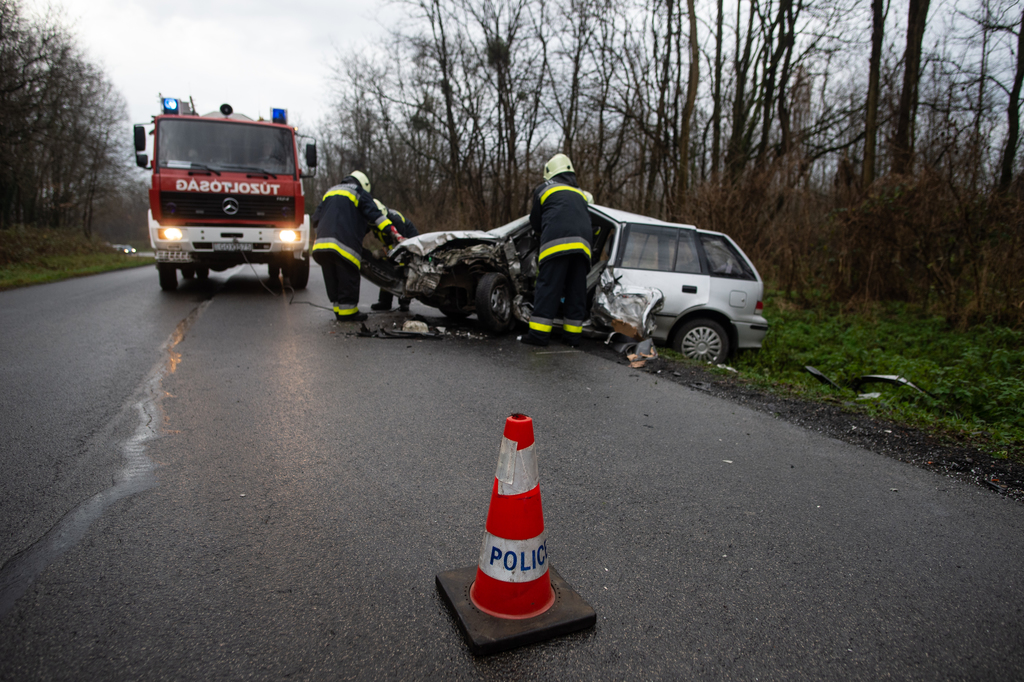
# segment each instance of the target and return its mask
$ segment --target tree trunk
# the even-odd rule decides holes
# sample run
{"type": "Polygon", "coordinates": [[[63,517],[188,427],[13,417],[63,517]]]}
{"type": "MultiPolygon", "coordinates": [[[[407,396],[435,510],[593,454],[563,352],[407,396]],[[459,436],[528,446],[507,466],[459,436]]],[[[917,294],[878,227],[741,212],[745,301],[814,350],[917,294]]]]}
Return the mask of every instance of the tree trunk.
{"type": "Polygon", "coordinates": [[[691,131],[691,122],[694,114],[699,76],[699,60],[700,56],[697,35],[697,22],[694,4],[694,0],[687,0],[687,7],[689,15],[689,34],[690,62],[686,99],[681,119],[678,146],[679,165],[677,169],[673,205],[673,218],[678,221],[683,219],[682,210],[685,205],[685,197],[689,183],[689,151],[691,131]]]}
{"type": "Polygon", "coordinates": [[[753,42],[753,25],[754,9],[751,5],[748,14],[748,25],[746,39],[741,53],[741,41],[740,19],[743,0],[737,0],[736,50],[734,59],[735,85],[732,107],[732,129],[727,146],[725,163],[730,181],[734,180],[742,173],[747,161],[747,149],[746,132],[749,110],[746,100],[746,88],[751,62],[751,50],[753,42]]]}
{"type": "Polygon", "coordinates": [[[451,59],[440,0],[434,0],[430,19],[434,34],[436,57],[441,74],[441,88],[445,104],[445,124],[447,129],[449,174],[458,211],[460,215],[463,199],[461,188],[460,147],[459,133],[456,121],[454,95],[452,86],[451,59]]]}
{"type": "Polygon", "coordinates": [[[897,127],[893,142],[893,156],[892,173],[897,174],[909,173],[912,169],[914,141],[913,137],[914,115],[918,99],[918,87],[920,76],[920,63],[922,46],[930,0],[909,0],[907,44],[904,60],[905,64],[904,76],[897,115],[897,127]]]}
{"type": "Polygon", "coordinates": [[[717,0],[716,33],[716,42],[713,105],[712,122],[713,129],[712,142],[711,175],[713,181],[717,181],[719,172],[721,151],[721,99],[723,58],[722,60],[723,40],[723,28],[724,0],[717,0]]]}
{"type": "Polygon", "coordinates": [[[1022,12],[1021,23],[1018,31],[1017,60],[1015,75],[1007,109],[1008,123],[1008,135],[1002,158],[999,185],[999,190],[1004,192],[1009,189],[1012,179],[1014,161],[1019,138],[1020,120],[1020,97],[1024,75],[1024,12],[1022,12]]]}
{"type": "Polygon", "coordinates": [[[872,42],[869,71],[869,76],[865,130],[865,148],[862,175],[862,184],[865,189],[873,183],[875,177],[877,125],[877,116],[879,92],[881,48],[884,36],[884,21],[883,0],[872,0],[872,42]]]}

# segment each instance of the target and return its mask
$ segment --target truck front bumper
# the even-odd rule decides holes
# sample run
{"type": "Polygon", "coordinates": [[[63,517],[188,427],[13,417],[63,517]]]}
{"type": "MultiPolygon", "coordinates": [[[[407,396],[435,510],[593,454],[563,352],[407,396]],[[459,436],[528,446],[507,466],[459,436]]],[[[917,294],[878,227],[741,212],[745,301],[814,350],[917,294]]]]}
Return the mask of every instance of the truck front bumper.
{"type": "Polygon", "coordinates": [[[186,264],[191,263],[228,265],[245,262],[286,264],[294,260],[307,260],[309,251],[310,219],[306,214],[302,224],[292,227],[261,226],[257,227],[224,225],[194,226],[175,227],[182,234],[180,239],[165,239],[166,228],[153,219],[150,211],[149,220],[150,239],[157,262],[186,264]],[[298,236],[294,241],[284,241],[280,236],[289,230],[298,236]]]}

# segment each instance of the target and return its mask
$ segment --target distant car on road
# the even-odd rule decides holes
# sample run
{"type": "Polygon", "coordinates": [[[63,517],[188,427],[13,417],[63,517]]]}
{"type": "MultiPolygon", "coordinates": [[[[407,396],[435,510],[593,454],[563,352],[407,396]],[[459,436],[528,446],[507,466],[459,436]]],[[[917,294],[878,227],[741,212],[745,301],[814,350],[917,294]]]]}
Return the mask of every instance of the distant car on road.
{"type": "Polygon", "coordinates": [[[121,252],[127,254],[134,254],[138,251],[133,247],[126,244],[115,244],[111,245],[113,249],[121,252]]]}
{"type": "MultiPolygon", "coordinates": [[[[763,315],[763,283],[754,265],[728,235],[595,205],[588,206],[596,234],[593,249],[593,265],[588,276],[589,306],[605,269],[622,285],[659,289],[664,296],[662,308],[655,312],[654,340],[689,357],[716,363],[723,362],[738,349],[758,349],[769,328],[763,315]]],[[[448,317],[459,319],[474,313],[487,328],[500,333],[529,320],[537,274],[538,240],[527,215],[506,225],[487,231],[447,231],[427,233],[401,242],[385,259],[376,259],[364,251],[363,274],[373,282],[397,296],[414,297],[438,309],[448,317]]]]}

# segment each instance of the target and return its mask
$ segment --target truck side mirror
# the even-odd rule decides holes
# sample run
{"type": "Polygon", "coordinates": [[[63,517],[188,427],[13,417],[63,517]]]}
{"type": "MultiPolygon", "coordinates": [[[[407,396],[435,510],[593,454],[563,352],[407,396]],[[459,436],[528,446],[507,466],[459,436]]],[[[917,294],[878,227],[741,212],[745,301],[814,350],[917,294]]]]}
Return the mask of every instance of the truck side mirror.
{"type": "Polygon", "coordinates": [[[144,153],[136,153],[136,162],[139,167],[144,168],[148,168],[148,161],[149,163],[148,155],[144,153]]]}
{"type": "Polygon", "coordinates": [[[315,142],[313,143],[307,143],[305,151],[306,161],[307,168],[315,168],[317,165],[317,155],[315,142]]]}
{"type": "Polygon", "coordinates": [[[144,152],[146,149],[146,137],[144,125],[134,125],[134,136],[135,150],[138,152],[144,152]]]}

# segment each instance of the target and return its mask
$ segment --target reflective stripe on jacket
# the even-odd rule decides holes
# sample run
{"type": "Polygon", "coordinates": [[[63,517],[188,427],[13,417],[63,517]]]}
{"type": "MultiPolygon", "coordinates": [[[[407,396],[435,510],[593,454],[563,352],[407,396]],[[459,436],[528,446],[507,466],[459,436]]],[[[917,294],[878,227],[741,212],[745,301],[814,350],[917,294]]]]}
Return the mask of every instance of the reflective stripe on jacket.
{"type": "Polygon", "coordinates": [[[585,194],[576,186],[575,173],[562,173],[544,182],[535,189],[530,217],[532,226],[540,235],[539,263],[548,258],[574,254],[583,254],[590,258],[594,233],[587,206],[588,202],[585,194]]]}
{"type": "Polygon", "coordinates": [[[361,268],[361,252],[353,249],[343,244],[335,238],[317,238],[312,248],[313,251],[327,250],[336,252],[346,259],[352,262],[357,268],[361,268]]]}
{"type": "Polygon", "coordinates": [[[331,188],[324,194],[323,199],[311,218],[317,237],[313,250],[326,248],[333,249],[359,266],[362,240],[371,225],[382,231],[392,225],[391,220],[378,209],[371,195],[363,189],[356,179],[349,176],[342,183],[331,188]],[[346,247],[347,253],[342,251],[342,247],[346,247]]]}

